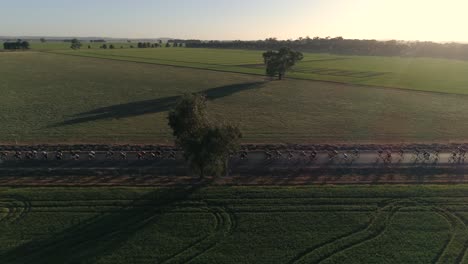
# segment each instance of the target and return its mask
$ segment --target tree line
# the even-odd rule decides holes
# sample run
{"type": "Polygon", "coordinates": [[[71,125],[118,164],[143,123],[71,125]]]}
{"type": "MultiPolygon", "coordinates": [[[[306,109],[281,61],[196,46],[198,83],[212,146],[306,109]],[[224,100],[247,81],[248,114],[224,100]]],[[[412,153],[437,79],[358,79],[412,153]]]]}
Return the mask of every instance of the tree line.
{"type": "MultiPolygon", "coordinates": [[[[154,48],[163,47],[163,43],[160,40],[159,43],[141,42],[140,41],[137,45],[138,48],[154,48]]],[[[171,42],[167,42],[164,46],[167,47],[183,47],[183,43],[180,43],[172,42],[172,45],[171,42]]]]}
{"type": "Polygon", "coordinates": [[[160,47],[160,44],[158,43],[142,42],[138,42],[137,47],[138,48],[155,48],[160,47]]]}
{"type": "Polygon", "coordinates": [[[331,38],[308,37],[304,38],[301,37],[295,40],[279,40],[275,38],[269,38],[264,40],[250,41],[211,41],[189,40],[184,41],[186,47],[193,48],[216,48],[239,49],[250,49],[269,50],[278,49],[285,47],[305,52],[326,53],[345,55],[391,56],[418,57],[427,57],[457,59],[468,59],[468,44],[456,43],[443,43],[410,41],[398,41],[394,40],[384,41],[371,40],[345,39],[341,37],[331,38]]]}
{"type": "Polygon", "coordinates": [[[30,48],[30,45],[28,41],[17,40],[16,42],[4,42],[3,45],[4,49],[7,50],[26,50],[30,48]]]}
{"type": "MultiPolygon", "coordinates": [[[[162,41],[160,39],[160,41],[156,43],[146,42],[138,42],[137,44],[137,48],[154,48],[163,47],[163,45],[162,41]]],[[[76,50],[81,48],[83,46],[82,45],[81,41],[75,38],[76,39],[69,40],[70,43],[71,41],[71,49],[72,49],[76,50]]],[[[167,42],[164,46],[167,47],[183,47],[184,45],[183,43],[171,42],[167,42]]],[[[106,45],[108,44],[104,44],[100,46],[99,47],[99,48],[104,49],[115,49],[116,47],[112,44],[106,45]]],[[[91,45],[88,45],[88,49],[92,49],[91,45]]],[[[95,43],[101,41],[90,41],[95,43]]],[[[130,48],[134,48],[133,44],[132,46],[131,44],[130,48]]],[[[128,43],[132,43],[129,40],[128,43]]],[[[119,47],[123,49],[123,46],[119,47]]]]}

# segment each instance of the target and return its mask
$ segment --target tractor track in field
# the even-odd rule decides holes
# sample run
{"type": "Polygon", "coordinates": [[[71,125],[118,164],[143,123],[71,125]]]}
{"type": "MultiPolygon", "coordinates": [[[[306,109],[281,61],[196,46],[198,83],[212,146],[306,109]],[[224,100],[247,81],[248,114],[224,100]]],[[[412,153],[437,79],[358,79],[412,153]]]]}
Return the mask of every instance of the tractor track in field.
{"type": "Polygon", "coordinates": [[[386,205],[379,210],[367,227],[356,232],[338,238],[306,250],[289,262],[290,264],[309,263],[321,263],[339,253],[377,238],[383,234],[387,230],[388,226],[396,212],[403,208],[404,204],[400,205],[401,201],[397,201],[386,205]],[[378,219],[383,217],[385,219],[378,219]],[[380,224],[384,224],[381,227],[380,224]]]}
{"type": "Polygon", "coordinates": [[[350,236],[357,233],[361,232],[367,228],[369,226],[366,226],[364,227],[339,236],[332,240],[328,241],[326,241],[315,246],[306,250],[307,251],[302,252],[289,261],[288,264],[291,264],[298,263],[308,256],[312,252],[317,249],[327,245],[336,241],[350,236]]]}
{"type": "Polygon", "coordinates": [[[455,213],[449,211],[445,209],[438,207],[434,207],[433,211],[445,218],[448,223],[449,223],[451,232],[451,238],[447,242],[443,250],[440,254],[435,260],[434,263],[438,264],[442,264],[461,263],[465,255],[468,248],[468,229],[466,225],[462,219],[455,213]],[[462,248],[462,250],[457,250],[458,248],[462,248]]]}
{"type": "MultiPolygon", "coordinates": [[[[458,263],[466,263],[463,261],[467,258],[468,248],[468,239],[465,243],[462,253],[460,256],[459,260],[458,258],[458,263]]],[[[459,216],[459,212],[451,212],[452,214],[462,221],[464,225],[467,230],[466,232],[468,233],[468,227],[465,218],[463,218],[460,214],[459,216]]]]}
{"type": "MultiPolygon", "coordinates": [[[[77,54],[63,53],[44,51],[40,51],[44,53],[51,54],[62,56],[72,56],[80,58],[85,58],[99,60],[106,60],[118,62],[123,62],[140,64],[144,64],[158,66],[179,68],[186,69],[190,69],[204,71],[209,71],[225,73],[230,73],[244,75],[249,75],[256,76],[265,77],[265,74],[261,73],[244,72],[238,71],[219,68],[220,69],[213,68],[201,67],[185,65],[180,65],[157,62],[141,61],[130,60],[125,58],[121,59],[115,56],[112,57],[108,56],[94,56],[91,54],[88,55],[84,54],[77,54]]],[[[212,65],[204,63],[203,64],[197,63],[190,63],[192,64],[205,65],[217,67],[221,66],[212,65]]],[[[296,78],[299,80],[310,80],[308,79],[300,79],[296,78]]],[[[229,67],[227,66],[223,66],[224,68],[229,67]]],[[[150,58],[145,60],[151,60],[150,58]]],[[[230,67],[236,67],[234,65],[230,67]]]]}
{"type": "Polygon", "coordinates": [[[220,207],[209,207],[208,210],[213,216],[215,219],[215,227],[213,233],[203,237],[187,247],[181,251],[173,255],[167,259],[160,263],[166,264],[177,263],[190,263],[195,259],[201,256],[213,248],[221,242],[224,238],[232,233],[237,224],[233,221],[237,221],[236,220],[232,213],[220,207]]]}
{"type": "Polygon", "coordinates": [[[7,211],[0,218],[0,223],[5,222],[16,223],[25,217],[31,210],[31,204],[28,200],[18,196],[8,196],[4,197],[0,197],[0,207],[7,211]]]}
{"type": "MultiPolygon", "coordinates": [[[[383,235],[387,230],[395,214],[406,207],[417,206],[421,205],[442,216],[449,222],[452,230],[452,237],[447,243],[442,251],[433,262],[436,263],[461,263],[465,257],[468,242],[467,229],[463,219],[454,212],[449,211],[436,206],[432,206],[426,202],[424,204],[419,202],[419,197],[415,197],[414,199],[406,198],[399,199],[394,197],[374,197],[384,201],[376,202],[381,205],[372,219],[366,226],[347,234],[342,235],[330,241],[325,242],[301,252],[288,263],[321,263],[344,251],[349,250],[357,246],[375,239],[383,235]],[[463,244],[463,251],[458,251],[452,254],[450,248],[460,248],[455,246],[455,241],[459,245],[463,244]],[[462,228],[464,233],[454,237],[456,228],[462,228]]],[[[223,206],[223,199],[213,200],[201,198],[193,200],[196,202],[206,202],[206,204],[200,206],[187,204],[187,208],[192,207],[202,209],[213,216],[214,222],[214,231],[197,239],[191,244],[171,256],[160,263],[190,263],[212,250],[227,237],[235,231],[238,223],[236,213],[239,211],[235,208],[228,208],[223,206]]],[[[251,197],[246,200],[258,200],[260,202],[248,205],[253,207],[271,206],[271,203],[265,200],[280,199],[285,197],[272,198],[256,197],[251,197]]],[[[360,198],[358,197],[341,197],[302,197],[302,199],[311,199],[320,198],[333,199],[360,198]]],[[[321,205],[323,206],[335,205],[346,206],[353,205],[353,203],[336,204],[336,202],[326,203],[321,205]]],[[[308,204],[304,200],[301,204],[291,203],[285,203],[285,207],[288,205],[292,207],[308,204]]],[[[30,202],[20,197],[15,197],[16,201],[21,198],[21,204],[31,206],[30,202]]],[[[9,201],[13,199],[12,197],[0,198],[0,206],[2,201],[9,201]]],[[[20,214],[23,218],[30,209],[24,209],[20,214]]],[[[152,219],[144,219],[142,222],[150,221],[152,219]]],[[[444,198],[438,196],[429,198],[444,198]]],[[[443,206],[446,203],[436,203],[443,206]]],[[[81,243],[74,245],[78,247],[81,243]]],[[[126,205],[116,207],[126,207],[126,205]]],[[[14,221],[19,221],[16,217],[14,221]]],[[[358,202],[357,205],[363,205],[358,202]]],[[[427,197],[420,197],[423,199],[427,197]]]]}

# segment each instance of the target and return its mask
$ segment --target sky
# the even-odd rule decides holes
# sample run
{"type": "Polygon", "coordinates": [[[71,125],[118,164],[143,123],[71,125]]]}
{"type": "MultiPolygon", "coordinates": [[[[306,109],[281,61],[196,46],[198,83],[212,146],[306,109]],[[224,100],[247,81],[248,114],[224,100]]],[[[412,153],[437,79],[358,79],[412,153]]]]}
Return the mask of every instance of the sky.
{"type": "Polygon", "coordinates": [[[189,39],[254,40],[275,37],[279,39],[294,39],[307,36],[334,37],[387,40],[387,39],[433,41],[453,41],[468,42],[468,1],[464,0],[163,0],[24,0],[20,1],[0,0],[0,15],[2,22],[0,29],[0,36],[52,36],[85,37],[153,38],[164,37],[189,39]]]}

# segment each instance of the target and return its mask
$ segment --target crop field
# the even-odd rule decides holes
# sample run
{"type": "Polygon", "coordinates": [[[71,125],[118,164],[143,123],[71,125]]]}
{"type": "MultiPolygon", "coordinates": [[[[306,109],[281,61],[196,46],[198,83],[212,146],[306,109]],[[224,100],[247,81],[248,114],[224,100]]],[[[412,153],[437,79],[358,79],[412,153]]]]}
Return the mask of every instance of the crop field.
{"type": "MultiPolygon", "coordinates": [[[[209,97],[209,110],[215,118],[232,122],[239,125],[244,134],[244,142],[255,143],[272,143],[375,142],[430,142],[465,141],[468,128],[468,107],[466,95],[445,94],[342,84],[291,79],[283,81],[270,81],[263,76],[124,61],[80,57],[38,52],[0,52],[0,103],[2,107],[0,114],[0,142],[7,143],[142,143],[173,143],[166,119],[167,112],[177,101],[182,94],[189,92],[201,92],[209,97]]],[[[216,64],[216,56],[209,56],[216,64]]],[[[182,52],[186,50],[174,48],[182,52]]]]}
{"type": "Polygon", "coordinates": [[[467,263],[468,222],[468,186],[428,186],[384,186],[294,187],[272,187],[268,188],[248,187],[127,188],[31,188],[0,188],[0,263],[22,263],[203,263],[434,263],[467,263]]]}
{"type": "MultiPolygon", "coordinates": [[[[355,84],[401,88],[415,90],[445,93],[468,94],[468,76],[464,73],[468,72],[468,62],[455,60],[424,58],[410,58],[366,56],[342,56],[326,54],[304,53],[305,57],[288,76],[293,78],[332,81],[355,84]]],[[[119,60],[188,67],[253,74],[264,74],[264,68],[262,58],[262,51],[207,49],[166,48],[158,49],[118,49],[114,50],[84,49],[79,51],[63,50],[56,50],[55,52],[66,54],[119,60]]]]}

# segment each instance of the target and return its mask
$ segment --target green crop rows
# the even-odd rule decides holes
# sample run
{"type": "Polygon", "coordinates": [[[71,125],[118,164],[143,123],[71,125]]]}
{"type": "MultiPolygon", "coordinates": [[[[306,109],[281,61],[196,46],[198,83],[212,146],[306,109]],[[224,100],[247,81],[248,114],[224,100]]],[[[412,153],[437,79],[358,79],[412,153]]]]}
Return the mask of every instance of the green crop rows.
{"type": "Polygon", "coordinates": [[[468,207],[467,186],[398,186],[350,187],[335,187],[269,188],[243,187],[226,187],[162,189],[148,188],[42,188],[0,189],[0,263],[6,263],[240,263],[464,263],[468,263],[466,253],[468,244],[467,211],[468,207]]]}

